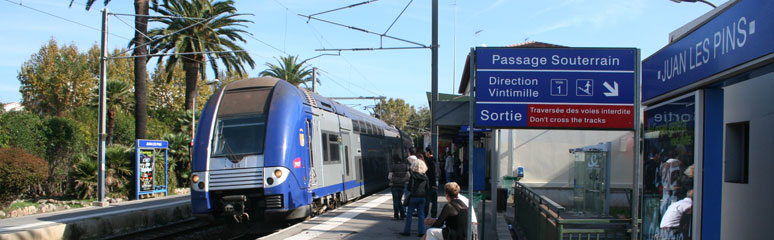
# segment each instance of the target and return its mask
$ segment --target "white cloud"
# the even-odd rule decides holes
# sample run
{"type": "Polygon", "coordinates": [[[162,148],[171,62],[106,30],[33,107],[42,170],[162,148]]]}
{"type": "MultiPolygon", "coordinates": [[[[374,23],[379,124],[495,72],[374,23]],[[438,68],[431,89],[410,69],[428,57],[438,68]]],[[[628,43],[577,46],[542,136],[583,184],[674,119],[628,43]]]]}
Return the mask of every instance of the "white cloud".
{"type": "Polygon", "coordinates": [[[643,10],[646,6],[645,0],[632,0],[630,1],[607,1],[603,2],[595,1],[569,1],[554,7],[550,7],[539,12],[541,16],[550,15],[559,15],[555,12],[572,12],[568,15],[560,18],[554,18],[559,20],[548,23],[530,31],[527,36],[533,36],[565,28],[584,26],[590,26],[596,29],[602,29],[607,28],[612,25],[620,24],[625,21],[635,19],[642,14],[643,10]]]}
{"type": "Polygon", "coordinates": [[[491,4],[486,8],[483,10],[477,12],[470,16],[469,18],[475,18],[475,17],[487,12],[488,12],[494,9],[506,1],[504,0],[497,0],[491,4]]]}

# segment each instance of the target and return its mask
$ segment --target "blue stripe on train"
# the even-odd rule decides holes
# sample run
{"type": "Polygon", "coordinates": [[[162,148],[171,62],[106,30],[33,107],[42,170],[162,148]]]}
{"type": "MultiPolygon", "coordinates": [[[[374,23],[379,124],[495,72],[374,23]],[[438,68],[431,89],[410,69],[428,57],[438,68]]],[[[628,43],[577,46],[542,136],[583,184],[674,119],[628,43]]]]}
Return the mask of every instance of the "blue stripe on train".
{"type": "MultiPolygon", "coordinates": [[[[333,184],[335,185],[331,185],[314,189],[312,191],[315,195],[315,197],[320,197],[333,194],[337,192],[341,192],[343,187],[339,184],[333,184]]],[[[359,187],[363,185],[362,181],[359,184],[356,180],[352,180],[352,181],[345,182],[345,186],[347,190],[359,187]]]]}

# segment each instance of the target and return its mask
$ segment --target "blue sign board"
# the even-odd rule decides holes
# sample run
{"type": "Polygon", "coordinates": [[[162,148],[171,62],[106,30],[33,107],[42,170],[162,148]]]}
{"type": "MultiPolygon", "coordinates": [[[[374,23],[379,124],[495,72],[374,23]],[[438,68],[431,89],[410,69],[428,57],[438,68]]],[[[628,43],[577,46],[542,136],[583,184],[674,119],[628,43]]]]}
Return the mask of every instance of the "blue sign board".
{"type": "Polygon", "coordinates": [[[138,139],[137,142],[137,146],[140,148],[168,148],[168,143],[167,141],[159,140],[148,140],[138,139]]]}
{"type": "Polygon", "coordinates": [[[135,160],[135,194],[136,199],[140,199],[141,197],[148,196],[158,193],[168,194],[168,190],[167,186],[168,182],[168,142],[161,140],[154,140],[136,139],[135,160]],[[162,155],[163,157],[163,166],[164,178],[163,185],[156,185],[158,181],[154,180],[156,177],[156,162],[162,155]],[[161,153],[163,150],[163,156],[161,153]]]}
{"type": "Polygon", "coordinates": [[[774,52],[774,19],[771,15],[774,11],[774,1],[764,0],[746,0],[738,2],[687,36],[655,53],[643,62],[643,101],[647,100],[698,81],[743,63],[774,52]]]}
{"type": "Polygon", "coordinates": [[[632,48],[476,48],[476,127],[528,127],[551,128],[588,128],[629,129],[633,127],[633,111],[637,60],[637,50],[632,48]]]}

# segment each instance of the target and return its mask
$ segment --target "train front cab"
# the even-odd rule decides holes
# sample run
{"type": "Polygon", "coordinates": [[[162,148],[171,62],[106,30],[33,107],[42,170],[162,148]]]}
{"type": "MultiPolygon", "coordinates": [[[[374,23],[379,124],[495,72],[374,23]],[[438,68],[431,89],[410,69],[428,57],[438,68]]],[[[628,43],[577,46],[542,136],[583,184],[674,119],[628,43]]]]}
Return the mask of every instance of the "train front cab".
{"type": "Polygon", "coordinates": [[[192,208],[195,215],[207,218],[222,216],[232,216],[239,221],[246,219],[287,219],[302,218],[311,214],[310,204],[312,198],[308,191],[309,167],[309,145],[306,136],[309,132],[309,125],[311,118],[309,107],[303,104],[303,92],[289,83],[271,78],[252,78],[231,83],[212,97],[204,108],[195,140],[192,180],[192,208]]]}

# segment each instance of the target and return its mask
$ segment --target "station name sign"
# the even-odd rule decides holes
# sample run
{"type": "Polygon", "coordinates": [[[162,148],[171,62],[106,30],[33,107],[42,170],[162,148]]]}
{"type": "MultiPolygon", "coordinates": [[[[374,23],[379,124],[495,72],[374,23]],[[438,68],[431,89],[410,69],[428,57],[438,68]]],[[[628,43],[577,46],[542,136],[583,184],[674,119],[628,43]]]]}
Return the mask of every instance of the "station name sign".
{"type": "Polygon", "coordinates": [[[535,128],[598,129],[632,129],[634,112],[634,85],[636,81],[636,49],[625,48],[476,48],[476,127],[535,128]]]}
{"type": "Polygon", "coordinates": [[[701,80],[738,65],[774,52],[774,18],[770,17],[774,9],[774,1],[762,0],[739,1],[719,15],[681,39],[669,45],[643,61],[643,102],[701,80]]]}
{"type": "Polygon", "coordinates": [[[141,148],[168,148],[168,143],[167,141],[159,140],[150,140],[138,139],[137,142],[137,146],[141,148]]]}

